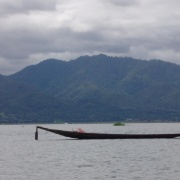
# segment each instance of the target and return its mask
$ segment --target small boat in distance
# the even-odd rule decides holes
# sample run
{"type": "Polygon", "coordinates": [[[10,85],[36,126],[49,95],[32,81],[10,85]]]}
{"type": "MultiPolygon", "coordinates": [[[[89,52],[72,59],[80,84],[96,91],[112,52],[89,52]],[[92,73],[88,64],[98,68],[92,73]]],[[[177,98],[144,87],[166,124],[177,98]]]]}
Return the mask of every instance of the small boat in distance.
{"type": "Polygon", "coordinates": [[[46,130],[47,131],[60,135],[71,138],[80,139],[158,139],[173,138],[180,137],[180,134],[117,134],[99,133],[89,133],[85,132],[81,129],[77,131],[71,131],[59,130],[47,128],[39,126],[36,126],[35,139],[36,140],[38,140],[38,129],[46,130]]]}

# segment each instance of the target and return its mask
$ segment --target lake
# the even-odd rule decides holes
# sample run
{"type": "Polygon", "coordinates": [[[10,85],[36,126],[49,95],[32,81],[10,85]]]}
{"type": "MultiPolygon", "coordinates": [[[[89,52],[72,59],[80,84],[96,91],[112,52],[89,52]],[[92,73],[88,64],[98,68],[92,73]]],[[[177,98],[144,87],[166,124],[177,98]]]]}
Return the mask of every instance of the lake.
{"type": "MultiPolygon", "coordinates": [[[[179,180],[180,174],[180,139],[148,139],[106,140],[75,140],[60,136],[43,130],[39,130],[39,141],[34,141],[34,134],[36,125],[0,125],[0,180],[61,180],[59,179],[67,180],[125,180],[179,180]]],[[[46,127],[67,130],[75,130],[79,127],[88,132],[124,133],[180,133],[180,123],[130,123],[123,126],[114,126],[111,124],[52,124],[40,125],[46,127]]]]}

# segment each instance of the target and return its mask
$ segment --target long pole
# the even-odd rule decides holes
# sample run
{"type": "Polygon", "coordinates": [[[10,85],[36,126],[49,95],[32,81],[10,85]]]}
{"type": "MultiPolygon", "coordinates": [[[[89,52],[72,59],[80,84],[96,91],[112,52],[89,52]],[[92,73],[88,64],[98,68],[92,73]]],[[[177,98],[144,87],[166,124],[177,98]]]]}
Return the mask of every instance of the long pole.
{"type": "Polygon", "coordinates": [[[38,140],[38,127],[36,127],[35,138],[35,140],[38,140]]]}

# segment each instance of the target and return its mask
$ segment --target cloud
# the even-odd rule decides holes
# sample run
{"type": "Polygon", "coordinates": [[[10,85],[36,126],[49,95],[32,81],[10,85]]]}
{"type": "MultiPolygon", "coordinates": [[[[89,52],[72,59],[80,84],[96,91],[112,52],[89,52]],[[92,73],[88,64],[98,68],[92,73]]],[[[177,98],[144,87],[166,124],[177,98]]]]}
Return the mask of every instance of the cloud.
{"type": "Polygon", "coordinates": [[[135,58],[148,59],[160,59],[180,64],[180,55],[179,51],[180,43],[180,39],[179,35],[180,29],[180,13],[178,8],[180,5],[180,1],[176,0],[146,0],[83,0],[76,1],[72,0],[54,0],[50,1],[46,0],[31,1],[19,0],[9,1],[11,0],[0,0],[0,60],[0,74],[8,74],[13,73],[28,65],[37,63],[48,58],[54,58],[67,60],[75,58],[82,55],[92,55],[102,53],[109,55],[120,56],[130,56],[135,58]]]}
{"type": "Polygon", "coordinates": [[[13,1],[9,0],[0,0],[0,14],[2,15],[6,15],[20,13],[27,13],[31,11],[37,10],[42,11],[47,11],[47,10],[51,11],[55,10],[56,5],[56,1],[54,0],[49,1],[37,0],[39,1],[33,0],[29,1],[21,0],[17,0],[13,1]]]}
{"type": "Polygon", "coordinates": [[[102,0],[102,3],[106,2],[107,3],[117,6],[132,6],[137,4],[141,1],[137,0],[102,0]]]}

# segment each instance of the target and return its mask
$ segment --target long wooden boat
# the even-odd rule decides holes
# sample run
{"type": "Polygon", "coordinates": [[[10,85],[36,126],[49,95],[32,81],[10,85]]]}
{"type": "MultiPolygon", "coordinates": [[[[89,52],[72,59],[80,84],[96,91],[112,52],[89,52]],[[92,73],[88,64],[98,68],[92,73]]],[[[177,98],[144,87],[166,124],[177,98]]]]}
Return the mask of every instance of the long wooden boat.
{"type": "Polygon", "coordinates": [[[36,126],[35,139],[38,140],[38,129],[46,130],[47,131],[60,135],[67,137],[78,139],[152,139],[159,138],[157,139],[170,138],[175,138],[180,137],[180,134],[116,134],[98,133],[91,133],[75,131],[69,131],[61,130],[51,129],[39,126],[36,126]]]}

